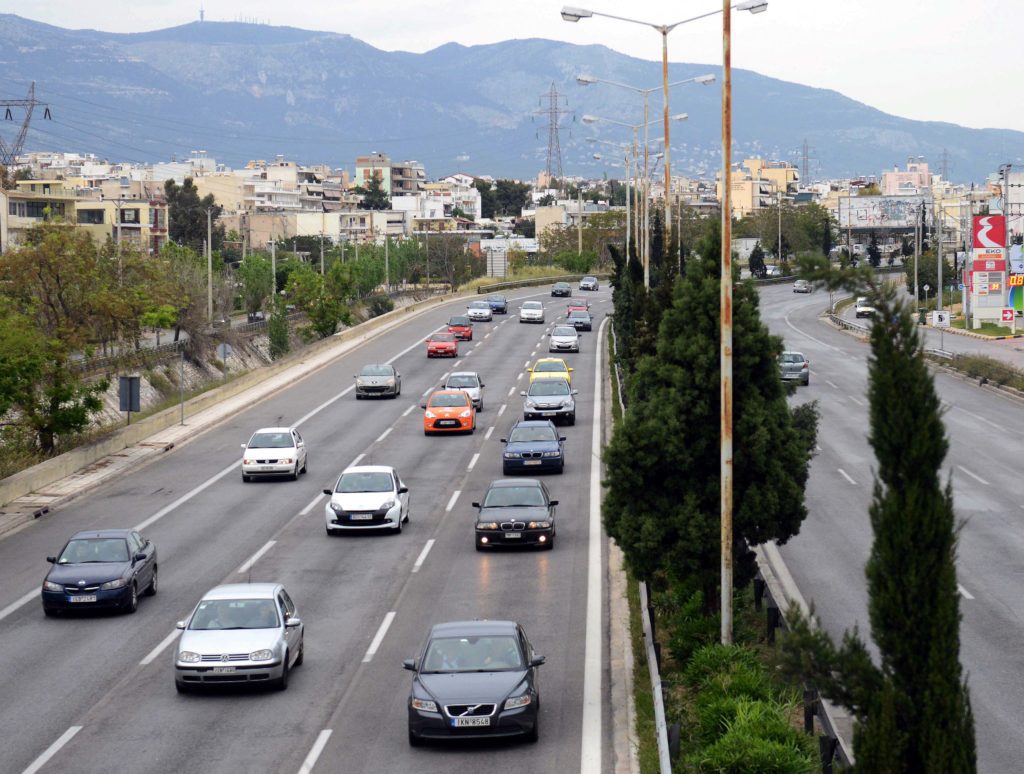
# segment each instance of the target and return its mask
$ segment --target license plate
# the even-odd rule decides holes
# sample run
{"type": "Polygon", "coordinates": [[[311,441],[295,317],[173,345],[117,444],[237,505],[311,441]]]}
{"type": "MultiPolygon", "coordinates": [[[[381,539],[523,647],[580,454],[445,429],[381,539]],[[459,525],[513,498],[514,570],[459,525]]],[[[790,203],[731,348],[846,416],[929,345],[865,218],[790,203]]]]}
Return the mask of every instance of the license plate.
{"type": "Polygon", "coordinates": [[[506,532],[503,536],[507,539],[518,539],[522,537],[522,532],[506,532]]]}
{"type": "Polygon", "coordinates": [[[350,516],[351,520],[372,520],[374,514],[370,513],[357,513],[350,516]]]}
{"type": "Polygon", "coordinates": [[[212,668],[211,672],[215,674],[225,674],[234,673],[236,670],[236,668],[232,666],[228,666],[224,667],[216,667],[212,668]]]}
{"type": "Polygon", "coordinates": [[[270,471],[274,470],[274,466],[272,465],[264,465],[259,467],[259,470],[264,471],[270,471]]]}
{"type": "Polygon", "coordinates": [[[545,412],[541,412],[540,415],[544,417],[548,417],[555,416],[557,412],[551,411],[547,411],[545,412]]]}
{"type": "Polygon", "coordinates": [[[523,463],[528,466],[533,465],[539,465],[541,464],[541,460],[528,460],[523,463]]]}
{"type": "Polygon", "coordinates": [[[455,420],[441,420],[437,422],[437,426],[443,427],[447,427],[458,426],[459,422],[455,420]]]}
{"type": "Polygon", "coordinates": [[[490,726],[491,717],[458,717],[450,719],[453,727],[483,727],[490,726]]]}
{"type": "Polygon", "coordinates": [[[97,595],[75,595],[70,597],[69,598],[69,603],[92,603],[97,601],[97,595]]]}

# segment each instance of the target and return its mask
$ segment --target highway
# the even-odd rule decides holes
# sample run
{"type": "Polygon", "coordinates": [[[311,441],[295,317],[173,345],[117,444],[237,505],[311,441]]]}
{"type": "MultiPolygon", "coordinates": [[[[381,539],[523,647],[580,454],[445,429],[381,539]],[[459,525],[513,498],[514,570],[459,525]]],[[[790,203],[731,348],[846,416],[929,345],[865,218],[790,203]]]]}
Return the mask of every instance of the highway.
{"type": "Polygon", "coordinates": [[[475,326],[474,342],[461,344],[458,361],[426,359],[424,338],[467,304],[464,300],[426,313],[389,330],[269,399],[258,402],[154,462],[67,504],[43,520],[0,541],[0,735],[4,740],[2,771],[147,772],[449,772],[456,768],[518,772],[611,771],[610,706],[602,647],[605,636],[604,545],[596,525],[595,384],[600,325],[611,308],[609,289],[586,294],[596,315],[594,332],[583,334],[582,353],[567,355],[577,395],[577,424],[560,430],[568,438],[566,473],[544,478],[558,505],[558,541],[554,551],[481,554],[474,550],[472,503],[501,472],[501,438],[520,415],[527,363],[548,353],[543,335],[567,304],[541,287],[510,292],[510,314],[475,326]],[[400,662],[414,656],[433,622],[475,618],[508,618],[520,621],[547,662],[541,670],[541,736],[539,744],[511,743],[409,748],[406,736],[406,708],[410,677],[400,662]],[[174,690],[172,656],[176,622],[186,617],[204,592],[220,583],[246,581],[281,581],[295,601],[306,630],[306,658],[284,693],[244,690],[180,696],[174,690]],[[142,600],[135,615],[90,615],[45,619],[37,599],[47,562],[77,529],[134,526],[157,545],[160,561],[160,594],[142,600]],[[411,521],[400,535],[325,536],[322,488],[332,486],[341,469],[355,462],[395,465],[411,491],[411,521]],[[479,371],[485,382],[485,407],[473,436],[423,437],[421,401],[454,368],[479,371]],[[298,424],[309,449],[309,473],[298,480],[242,484],[239,446],[259,426],[298,424]],[[397,400],[355,401],[352,374],[370,362],[393,362],[402,375],[402,394],[397,400]],[[514,313],[523,297],[545,301],[548,325],[520,325],[514,313]]]}
{"type": "MultiPolygon", "coordinates": [[[[1015,644],[1024,640],[1024,502],[1020,501],[1020,439],[1024,434],[1024,404],[980,388],[970,381],[937,371],[934,382],[946,409],[945,419],[950,445],[942,477],[952,481],[956,511],[963,524],[958,551],[958,578],[961,596],[961,661],[968,676],[976,728],[979,771],[993,774],[1020,769],[1021,729],[1024,725],[1024,656],[1015,644]]],[[[814,604],[825,628],[835,636],[857,624],[865,637],[869,634],[864,566],[870,551],[872,535],[867,512],[877,463],[867,441],[868,428],[867,369],[868,345],[817,320],[828,304],[828,293],[794,294],[788,284],[761,288],[762,317],[774,333],[784,337],[786,348],[801,351],[811,360],[811,386],[798,388],[794,401],[817,400],[820,408],[819,451],[813,460],[807,491],[808,518],[800,533],[780,550],[803,595],[814,604]]],[[[977,346],[976,340],[945,335],[947,349],[951,340],[977,346]]],[[[991,343],[996,346],[1017,344],[1009,341],[991,343]]]]}

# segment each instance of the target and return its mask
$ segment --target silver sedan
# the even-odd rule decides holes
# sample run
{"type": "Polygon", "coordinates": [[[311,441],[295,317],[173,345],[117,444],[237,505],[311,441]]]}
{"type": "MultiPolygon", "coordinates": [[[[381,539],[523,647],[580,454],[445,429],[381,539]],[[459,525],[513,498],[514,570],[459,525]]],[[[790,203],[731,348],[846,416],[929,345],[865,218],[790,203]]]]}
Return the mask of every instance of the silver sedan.
{"type": "Polygon", "coordinates": [[[580,352],[580,335],[574,326],[563,325],[554,327],[549,336],[549,352],[580,352]]]}

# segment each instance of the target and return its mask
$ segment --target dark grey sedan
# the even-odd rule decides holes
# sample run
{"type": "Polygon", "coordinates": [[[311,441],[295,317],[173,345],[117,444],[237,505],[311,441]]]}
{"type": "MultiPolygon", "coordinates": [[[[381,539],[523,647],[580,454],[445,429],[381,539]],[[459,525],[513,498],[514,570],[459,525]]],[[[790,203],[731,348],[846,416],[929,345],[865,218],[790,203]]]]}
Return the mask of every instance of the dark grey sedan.
{"type": "Polygon", "coordinates": [[[371,364],[363,367],[355,377],[355,395],[357,400],[367,397],[384,397],[397,398],[401,393],[401,376],[391,364],[371,364]]]}
{"type": "Polygon", "coordinates": [[[531,743],[539,739],[539,699],[537,670],[546,660],[535,652],[522,627],[513,621],[474,620],[435,624],[418,658],[405,660],[403,666],[414,673],[408,707],[408,736],[410,745],[419,747],[424,741],[475,738],[523,737],[531,743]]]}
{"type": "Polygon", "coordinates": [[[553,549],[556,535],[555,518],[558,500],[552,500],[545,485],[537,479],[502,479],[491,482],[482,502],[475,502],[471,505],[478,509],[475,531],[475,544],[478,551],[499,547],[513,547],[524,546],[553,549]]]}

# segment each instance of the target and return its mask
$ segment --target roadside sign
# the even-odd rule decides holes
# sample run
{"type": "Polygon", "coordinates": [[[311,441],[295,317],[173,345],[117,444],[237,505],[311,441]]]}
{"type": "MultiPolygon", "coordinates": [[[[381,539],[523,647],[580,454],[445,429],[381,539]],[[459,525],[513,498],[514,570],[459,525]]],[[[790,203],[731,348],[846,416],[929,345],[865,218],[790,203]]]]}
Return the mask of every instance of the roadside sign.
{"type": "Polygon", "coordinates": [[[1006,218],[1001,215],[973,216],[973,226],[972,231],[974,248],[986,248],[1005,247],[1007,243],[1006,236],[1006,218]]]}
{"type": "Polygon", "coordinates": [[[1004,308],[1001,312],[1001,322],[1014,322],[1014,308],[1004,308]]]}
{"type": "Polygon", "coordinates": [[[217,351],[219,359],[223,361],[227,359],[227,357],[231,355],[233,351],[232,347],[226,343],[222,343],[217,346],[217,351]]]}
{"type": "Polygon", "coordinates": [[[962,282],[958,284],[957,289],[961,291],[963,291],[965,288],[964,282],[963,284],[962,282]]]}

